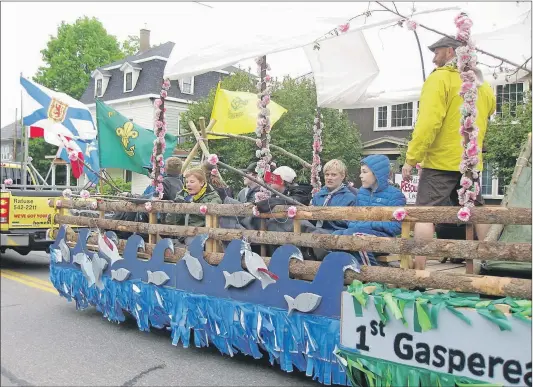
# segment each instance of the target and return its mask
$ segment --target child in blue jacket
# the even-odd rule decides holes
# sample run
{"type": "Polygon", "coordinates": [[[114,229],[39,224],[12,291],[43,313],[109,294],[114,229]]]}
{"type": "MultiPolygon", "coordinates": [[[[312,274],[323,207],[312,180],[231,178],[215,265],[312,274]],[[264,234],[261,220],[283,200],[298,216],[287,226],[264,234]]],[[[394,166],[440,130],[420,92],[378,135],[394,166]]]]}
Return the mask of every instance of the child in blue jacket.
{"type": "MultiPolygon", "coordinates": [[[[333,159],[326,163],[323,170],[324,172],[325,186],[312,197],[311,206],[354,206],[356,201],[356,196],[344,182],[347,172],[346,166],[341,160],[333,159]]],[[[348,222],[343,220],[337,221],[318,221],[316,227],[326,230],[330,230],[334,231],[343,230],[348,227],[348,222]]]]}
{"type": "MultiPolygon", "coordinates": [[[[390,161],[386,156],[380,155],[371,155],[361,160],[361,173],[360,175],[362,186],[359,190],[356,199],[356,206],[396,206],[400,207],[406,205],[406,199],[402,192],[397,188],[390,185],[388,181],[390,172],[390,161]]],[[[348,223],[348,228],[345,230],[334,231],[333,235],[353,235],[358,233],[383,237],[395,237],[401,233],[401,224],[397,221],[354,221],[348,223]]],[[[363,264],[378,265],[372,253],[364,253],[359,256],[363,264]]]]}

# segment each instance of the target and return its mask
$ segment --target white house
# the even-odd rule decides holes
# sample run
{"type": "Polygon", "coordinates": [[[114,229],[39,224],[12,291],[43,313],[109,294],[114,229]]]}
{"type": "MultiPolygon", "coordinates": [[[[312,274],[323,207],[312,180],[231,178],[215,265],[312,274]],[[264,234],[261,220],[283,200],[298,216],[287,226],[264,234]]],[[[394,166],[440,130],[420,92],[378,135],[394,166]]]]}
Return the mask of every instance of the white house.
{"type": "MultiPolygon", "coordinates": [[[[91,80],[80,100],[88,106],[96,123],[96,114],[95,97],[100,99],[139,125],[148,129],[153,129],[155,111],[154,106],[154,100],[159,97],[164,69],[168,58],[175,44],[174,42],[167,42],[158,46],[150,47],[150,31],[143,28],[140,32],[140,49],[139,53],[101,67],[92,71],[91,80]]],[[[176,135],[180,134],[180,114],[188,110],[188,106],[209,93],[223,77],[240,70],[234,67],[206,73],[172,82],[165,105],[167,109],[166,116],[169,133],[176,135]]],[[[132,193],[142,193],[151,181],[147,176],[124,170],[107,168],[107,172],[113,177],[120,177],[128,182],[132,181],[132,193]]]]}

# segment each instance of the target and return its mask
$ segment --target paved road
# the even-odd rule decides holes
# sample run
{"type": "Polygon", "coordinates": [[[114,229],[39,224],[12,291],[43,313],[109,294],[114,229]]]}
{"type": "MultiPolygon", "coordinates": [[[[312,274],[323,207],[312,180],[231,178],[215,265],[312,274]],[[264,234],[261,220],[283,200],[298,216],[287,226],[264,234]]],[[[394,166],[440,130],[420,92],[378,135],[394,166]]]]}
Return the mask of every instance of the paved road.
{"type": "Polygon", "coordinates": [[[242,386],[290,386],[319,385],[301,373],[288,374],[280,370],[278,366],[271,367],[265,359],[257,360],[240,355],[232,358],[222,355],[214,348],[183,348],[180,344],[176,347],[171,344],[170,333],[166,331],[139,332],[135,322],[129,320],[121,324],[107,322],[93,307],[83,311],[76,311],[74,303],[68,303],[65,298],[60,298],[48,279],[48,256],[43,253],[33,253],[23,257],[9,250],[1,258],[1,386],[35,385],[40,386],[72,385],[111,386],[242,386]]]}

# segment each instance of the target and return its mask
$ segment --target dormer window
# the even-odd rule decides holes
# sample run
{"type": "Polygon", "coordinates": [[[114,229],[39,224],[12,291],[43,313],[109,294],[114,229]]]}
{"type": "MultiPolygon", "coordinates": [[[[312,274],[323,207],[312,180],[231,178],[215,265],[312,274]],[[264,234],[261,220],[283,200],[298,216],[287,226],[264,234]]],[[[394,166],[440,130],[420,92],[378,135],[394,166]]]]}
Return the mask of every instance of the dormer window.
{"type": "Polygon", "coordinates": [[[131,92],[134,90],[140,74],[142,68],[134,63],[126,62],[119,68],[123,73],[123,93],[131,92]]]}
{"type": "Polygon", "coordinates": [[[102,97],[104,95],[111,76],[110,72],[102,69],[102,70],[97,69],[91,73],[91,77],[94,78],[94,97],[97,98],[102,97]]]}
{"type": "Polygon", "coordinates": [[[184,78],[180,80],[180,87],[181,93],[186,94],[194,94],[194,75],[190,77],[184,78]]]}
{"type": "Polygon", "coordinates": [[[102,97],[103,93],[102,94],[103,79],[97,79],[96,82],[96,96],[98,97],[102,97]]]}
{"type": "Polygon", "coordinates": [[[132,91],[133,87],[132,86],[133,73],[131,72],[129,72],[125,74],[125,92],[132,91]]]}

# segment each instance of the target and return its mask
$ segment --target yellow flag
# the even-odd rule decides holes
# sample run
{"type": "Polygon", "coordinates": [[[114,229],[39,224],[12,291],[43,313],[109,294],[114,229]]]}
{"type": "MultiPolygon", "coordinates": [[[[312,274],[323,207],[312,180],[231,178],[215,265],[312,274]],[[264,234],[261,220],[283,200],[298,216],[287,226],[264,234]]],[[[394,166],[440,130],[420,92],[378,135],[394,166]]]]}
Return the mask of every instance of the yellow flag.
{"type": "MultiPolygon", "coordinates": [[[[237,92],[220,89],[220,82],[218,85],[212,112],[211,119],[215,119],[216,123],[212,129],[212,132],[234,134],[242,134],[255,132],[259,110],[257,106],[258,98],[256,94],[245,92],[237,92]]],[[[271,100],[267,107],[270,111],[270,118],[272,127],[287,110],[271,100]]],[[[225,137],[209,135],[207,139],[220,139],[225,137]]]]}

